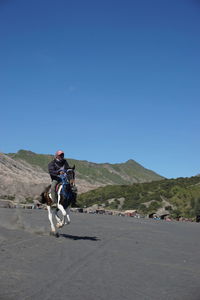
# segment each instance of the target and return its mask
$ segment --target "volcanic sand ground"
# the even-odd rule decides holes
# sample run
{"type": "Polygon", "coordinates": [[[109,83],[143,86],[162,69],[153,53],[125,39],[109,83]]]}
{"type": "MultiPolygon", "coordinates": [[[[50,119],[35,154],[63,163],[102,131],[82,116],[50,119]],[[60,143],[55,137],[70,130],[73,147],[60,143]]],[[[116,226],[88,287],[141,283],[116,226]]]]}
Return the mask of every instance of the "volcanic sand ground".
{"type": "Polygon", "coordinates": [[[0,300],[36,300],[58,299],[79,300],[124,300],[128,299],[141,300],[160,300],[164,299],[177,300],[200,300],[200,294],[200,224],[159,221],[114,216],[71,213],[72,223],[60,230],[60,238],[49,236],[49,225],[47,217],[47,211],[42,210],[5,209],[0,208],[0,300]]]}

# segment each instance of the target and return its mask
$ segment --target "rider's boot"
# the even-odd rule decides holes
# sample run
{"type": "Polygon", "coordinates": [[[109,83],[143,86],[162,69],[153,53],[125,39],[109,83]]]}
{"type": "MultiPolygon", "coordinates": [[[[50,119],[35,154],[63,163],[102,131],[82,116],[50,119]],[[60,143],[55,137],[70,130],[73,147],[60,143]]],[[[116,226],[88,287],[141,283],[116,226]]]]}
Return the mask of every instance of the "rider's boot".
{"type": "Polygon", "coordinates": [[[56,186],[57,182],[53,181],[52,183],[51,190],[51,197],[53,202],[56,203],[57,203],[57,197],[56,186]]]}

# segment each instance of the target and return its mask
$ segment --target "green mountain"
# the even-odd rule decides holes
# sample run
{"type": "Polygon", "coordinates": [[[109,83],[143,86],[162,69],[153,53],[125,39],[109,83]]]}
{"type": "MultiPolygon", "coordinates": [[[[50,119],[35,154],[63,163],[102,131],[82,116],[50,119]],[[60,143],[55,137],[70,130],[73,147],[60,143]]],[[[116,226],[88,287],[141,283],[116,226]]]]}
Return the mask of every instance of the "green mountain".
{"type": "MultiPolygon", "coordinates": [[[[200,176],[196,176],[189,178],[166,179],[152,171],[145,168],[133,160],[130,160],[124,163],[114,164],[105,163],[99,164],[86,161],[82,161],[68,158],[70,165],[76,165],[76,174],[78,190],[78,202],[80,207],[88,207],[94,204],[102,204],[109,209],[135,209],[144,214],[150,214],[164,207],[171,212],[171,216],[182,216],[191,218],[200,213],[200,176]]],[[[2,161],[0,161],[0,166],[3,173],[7,162],[8,168],[6,172],[12,171],[9,177],[13,176],[13,183],[17,182],[16,191],[12,192],[11,190],[7,191],[7,195],[20,194],[19,183],[19,171],[21,175],[22,187],[24,192],[23,179],[25,176],[27,181],[26,185],[30,188],[36,186],[36,179],[38,179],[38,184],[49,184],[49,175],[43,171],[47,172],[48,163],[53,159],[53,155],[38,154],[25,150],[21,150],[16,153],[11,153],[6,155],[2,155],[2,161]]],[[[5,183],[3,187],[2,194],[6,188],[15,186],[12,184],[9,185],[5,183]]]]}
{"type": "MultiPolygon", "coordinates": [[[[145,168],[133,160],[129,160],[124,163],[115,164],[103,163],[95,163],[86,161],[78,160],[67,158],[70,165],[74,165],[75,163],[77,176],[80,180],[84,180],[89,183],[99,186],[110,184],[130,184],[138,182],[149,182],[162,179],[163,177],[159,175],[152,171],[145,168]]],[[[53,159],[52,155],[41,154],[37,154],[33,152],[24,150],[21,150],[16,153],[9,153],[8,155],[12,158],[16,160],[26,161],[33,166],[38,166],[42,168],[47,173],[47,167],[49,162],[53,159]]]]}
{"type": "Polygon", "coordinates": [[[115,186],[113,185],[102,187],[82,194],[78,196],[79,206],[86,207],[96,204],[103,205],[108,208],[117,208],[119,203],[119,198],[124,198],[122,209],[136,209],[145,214],[149,214],[154,212],[159,208],[163,207],[163,203],[169,203],[167,209],[171,211],[171,215],[175,217],[179,216],[188,217],[194,217],[198,214],[200,214],[200,176],[193,176],[195,177],[187,178],[167,179],[145,183],[140,183],[129,185],[119,185],[115,186]],[[109,199],[114,199],[110,205],[109,199]]]}

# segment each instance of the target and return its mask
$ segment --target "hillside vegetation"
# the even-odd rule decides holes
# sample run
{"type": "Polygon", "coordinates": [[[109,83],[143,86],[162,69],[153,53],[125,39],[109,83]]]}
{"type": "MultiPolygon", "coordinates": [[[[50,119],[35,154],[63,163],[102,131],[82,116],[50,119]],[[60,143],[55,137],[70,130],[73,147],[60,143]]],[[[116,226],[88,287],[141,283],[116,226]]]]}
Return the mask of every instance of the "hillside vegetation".
{"type": "Polygon", "coordinates": [[[78,202],[81,207],[90,206],[94,204],[104,204],[107,208],[117,208],[119,201],[118,199],[123,197],[125,199],[123,204],[122,209],[136,209],[145,214],[155,212],[159,208],[163,206],[163,200],[165,200],[171,204],[167,208],[175,218],[176,216],[193,217],[200,212],[200,176],[193,176],[195,177],[188,178],[166,179],[158,181],[154,181],[149,183],[140,183],[129,185],[110,185],[93,190],[78,196],[78,202]],[[110,207],[109,199],[115,199],[114,204],[113,201],[110,207]]]}

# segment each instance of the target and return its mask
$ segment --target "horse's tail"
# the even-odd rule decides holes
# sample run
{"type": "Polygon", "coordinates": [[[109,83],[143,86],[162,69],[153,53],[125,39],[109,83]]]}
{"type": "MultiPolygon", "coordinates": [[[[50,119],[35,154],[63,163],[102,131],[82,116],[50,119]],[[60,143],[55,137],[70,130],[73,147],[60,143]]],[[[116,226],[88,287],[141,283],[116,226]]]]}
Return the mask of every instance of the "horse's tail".
{"type": "Polygon", "coordinates": [[[44,191],[40,194],[39,202],[42,204],[46,204],[47,202],[47,194],[51,186],[52,185],[50,185],[46,187],[44,191]]]}

